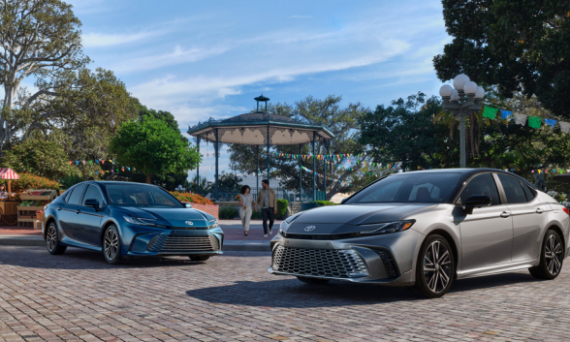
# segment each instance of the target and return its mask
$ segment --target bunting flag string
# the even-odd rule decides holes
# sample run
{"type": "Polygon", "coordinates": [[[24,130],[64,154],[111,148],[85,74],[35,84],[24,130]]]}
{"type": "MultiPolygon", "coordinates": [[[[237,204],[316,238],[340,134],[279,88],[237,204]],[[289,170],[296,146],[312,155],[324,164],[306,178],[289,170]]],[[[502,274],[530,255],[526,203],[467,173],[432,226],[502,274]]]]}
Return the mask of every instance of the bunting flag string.
{"type": "Polygon", "coordinates": [[[515,124],[520,125],[527,125],[532,128],[536,129],[540,129],[543,124],[553,129],[558,124],[560,128],[563,133],[570,133],[570,122],[564,122],[553,119],[549,119],[543,118],[536,116],[528,115],[520,113],[514,113],[511,111],[496,108],[488,106],[484,107],[482,116],[491,120],[495,120],[497,112],[500,112],[501,120],[507,120],[513,116],[515,124]]]}
{"type": "MultiPolygon", "coordinates": [[[[347,181],[341,181],[341,180],[328,177],[326,179],[330,181],[337,182],[341,184],[343,186],[354,186],[361,187],[363,186],[356,185],[347,181]]],[[[324,178],[325,177],[321,174],[314,172],[314,171],[303,166],[302,165],[302,169],[306,172],[313,174],[314,173],[317,177],[322,178],[324,178]]]]}

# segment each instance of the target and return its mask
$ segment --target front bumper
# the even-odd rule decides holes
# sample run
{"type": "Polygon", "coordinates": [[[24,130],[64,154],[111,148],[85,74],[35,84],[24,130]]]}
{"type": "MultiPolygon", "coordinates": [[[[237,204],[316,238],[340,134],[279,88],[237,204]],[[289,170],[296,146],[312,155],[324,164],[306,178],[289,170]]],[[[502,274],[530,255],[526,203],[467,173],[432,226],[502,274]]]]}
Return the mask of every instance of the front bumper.
{"type": "Polygon", "coordinates": [[[349,282],[385,284],[396,286],[403,286],[414,285],[414,277],[413,266],[421,240],[421,235],[414,231],[410,230],[404,232],[372,236],[368,237],[337,240],[319,240],[289,239],[278,235],[271,241],[272,253],[272,264],[268,271],[271,274],[335,280],[349,282]]]}
{"type": "Polygon", "coordinates": [[[133,236],[131,243],[128,249],[127,255],[133,256],[168,255],[172,256],[179,255],[210,255],[223,254],[222,250],[224,237],[223,231],[219,228],[204,230],[156,230],[139,233],[133,236]]]}

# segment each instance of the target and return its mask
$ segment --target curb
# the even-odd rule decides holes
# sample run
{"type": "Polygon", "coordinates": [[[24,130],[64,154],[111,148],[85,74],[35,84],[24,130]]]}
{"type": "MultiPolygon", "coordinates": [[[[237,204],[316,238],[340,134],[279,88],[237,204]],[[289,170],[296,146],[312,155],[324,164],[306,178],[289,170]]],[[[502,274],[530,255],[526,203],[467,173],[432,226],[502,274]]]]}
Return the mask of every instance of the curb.
{"type": "MultiPolygon", "coordinates": [[[[270,248],[269,241],[257,240],[248,241],[232,240],[225,240],[223,246],[222,251],[226,252],[235,251],[258,252],[271,252],[270,248]]],[[[38,246],[45,247],[45,242],[41,236],[29,236],[7,235],[0,235],[0,246],[38,246]]]]}

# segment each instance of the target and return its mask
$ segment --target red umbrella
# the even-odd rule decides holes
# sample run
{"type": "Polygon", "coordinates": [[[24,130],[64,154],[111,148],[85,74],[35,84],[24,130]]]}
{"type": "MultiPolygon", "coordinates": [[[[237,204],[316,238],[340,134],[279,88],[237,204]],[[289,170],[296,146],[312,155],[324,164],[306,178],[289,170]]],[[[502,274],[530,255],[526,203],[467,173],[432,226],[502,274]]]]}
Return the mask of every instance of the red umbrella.
{"type": "Polygon", "coordinates": [[[9,199],[10,199],[12,195],[11,188],[11,180],[20,178],[18,174],[17,174],[10,168],[0,168],[0,179],[4,179],[8,180],[8,193],[9,199]]]}

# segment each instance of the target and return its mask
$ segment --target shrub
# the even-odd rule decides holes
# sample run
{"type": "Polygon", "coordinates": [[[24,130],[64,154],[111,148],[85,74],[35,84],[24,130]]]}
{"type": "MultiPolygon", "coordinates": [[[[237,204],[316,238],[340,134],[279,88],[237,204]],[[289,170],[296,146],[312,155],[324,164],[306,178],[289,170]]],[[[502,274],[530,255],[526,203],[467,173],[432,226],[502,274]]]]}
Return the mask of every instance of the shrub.
{"type": "Polygon", "coordinates": [[[326,206],[337,205],[337,203],[334,203],[330,201],[326,200],[317,200],[319,201],[314,201],[316,202],[318,206],[326,206]]]}
{"type": "Polygon", "coordinates": [[[284,199],[277,199],[277,212],[276,217],[279,219],[283,219],[285,216],[287,212],[288,204],[288,200],[284,199]]]}
{"type": "Polygon", "coordinates": [[[83,177],[80,176],[75,174],[69,174],[62,178],[59,182],[64,189],[68,189],[72,187],[72,186],[81,182],[83,182],[83,177]]]}
{"type": "Polygon", "coordinates": [[[257,210],[259,211],[252,211],[252,214],[251,219],[262,219],[262,217],[261,210],[257,210]]]}
{"type": "MultiPolygon", "coordinates": [[[[19,194],[29,189],[49,189],[60,190],[60,184],[56,181],[46,178],[27,173],[18,173],[20,179],[11,181],[12,192],[19,194]]],[[[0,183],[7,185],[7,180],[0,180],[0,183]]]]}
{"type": "Polygon", "coordinates": [[[238,210],[233,206],[229,205],[225,205],[220,207],[219,211],[219,215],[220,219],[233,219],[237,216],[239,215],[238,210]]]}
{"type": "Polygon", "coordinates": [[[213,203],[212,201],[200,195],[191,193],[181,193],[173,191],[169,192],[180,201],[182,202],[186,202],[199,204],[212,205],[213,203]]]}

